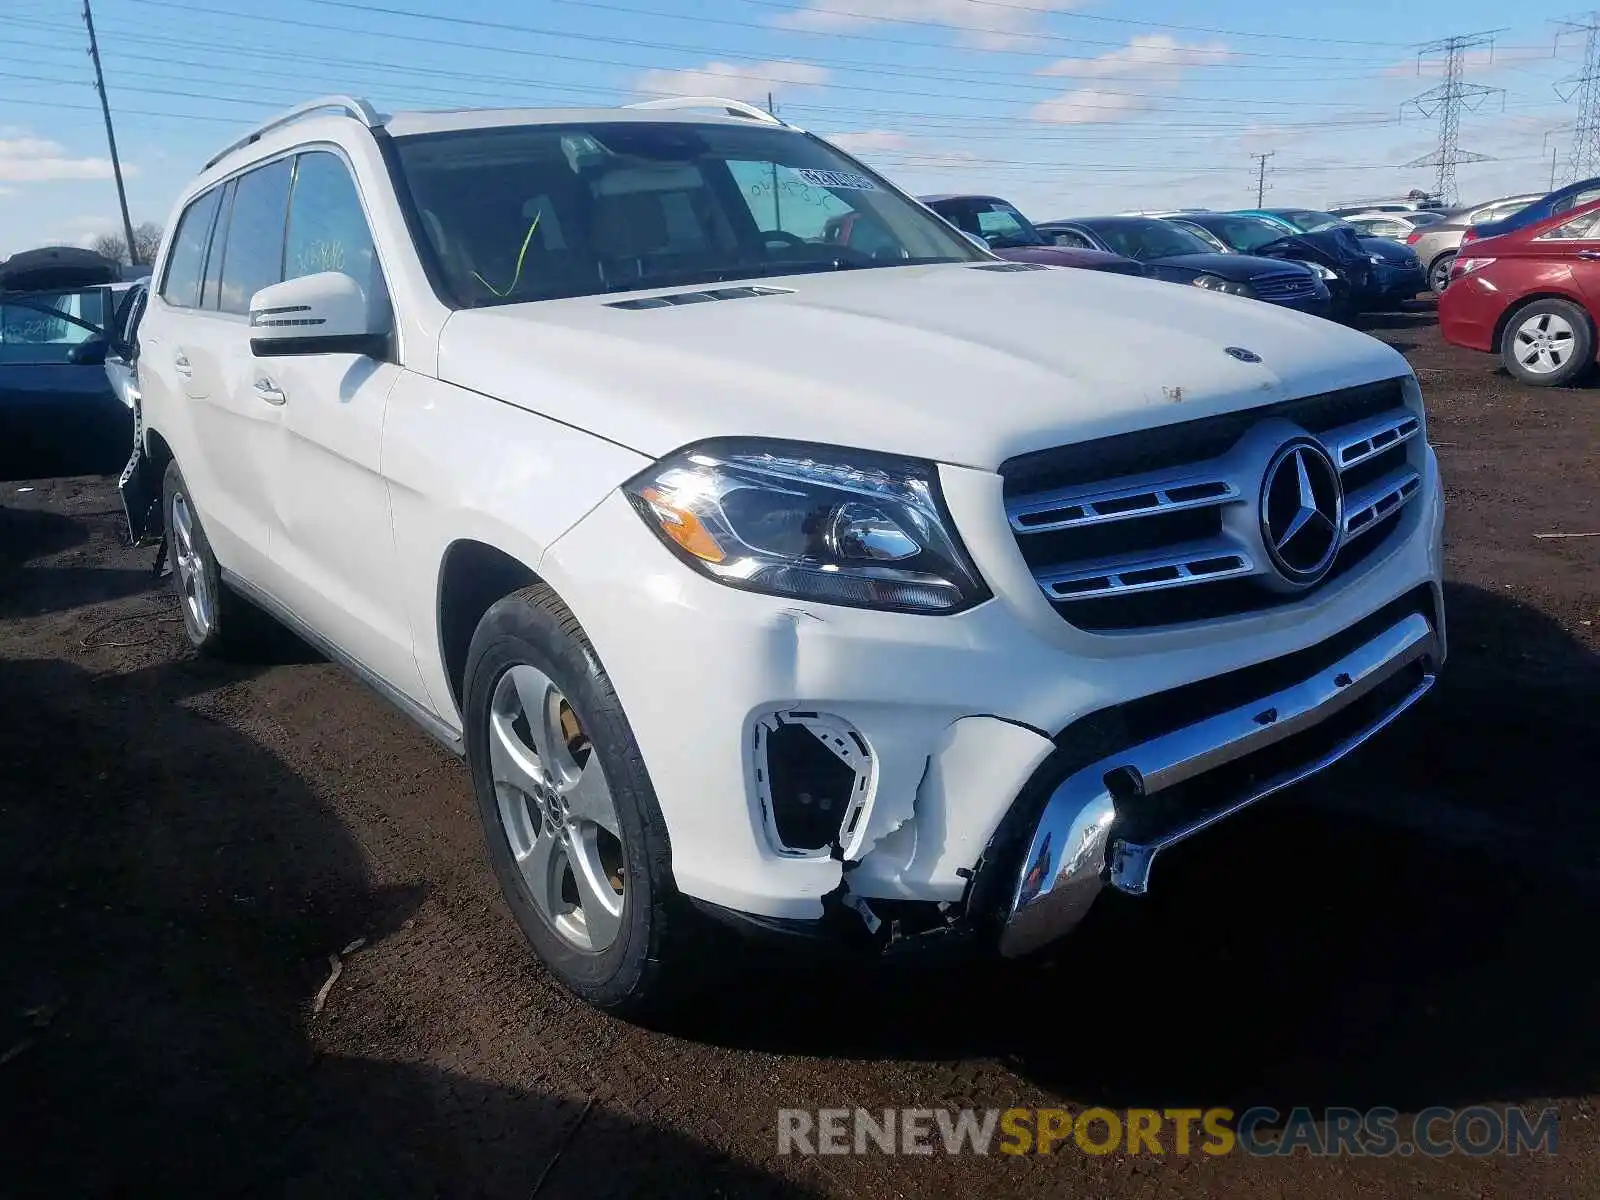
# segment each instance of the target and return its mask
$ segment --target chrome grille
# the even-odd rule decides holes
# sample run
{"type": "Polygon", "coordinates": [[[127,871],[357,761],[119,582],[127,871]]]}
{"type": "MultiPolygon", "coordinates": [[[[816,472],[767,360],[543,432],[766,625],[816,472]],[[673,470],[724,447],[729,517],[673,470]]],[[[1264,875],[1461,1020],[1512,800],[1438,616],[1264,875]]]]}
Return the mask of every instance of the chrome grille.
{"type": "Polygon", "coordinates": [[[1259,298],[1266,300],[1279,300],[1306,297],[1315,292],[1316,279],[1310,273],[1301,271],[1268,274],[1252,279],[1250,285],[1259,298]]]}
{"type": "Polygon", "coordinates": [[[1342,544],[1328,579],[1349,570],[1387,540],[1398,526],[1402,508],[1422,490],[1422,419],[1406,405],[1403,379],[1022,456],[1002,465],[1008,523],[1040,589],[1066,620],[1082,628],[1107,631],[1168,625],[1272,607],[1306,594],[1284,584],[1261,540],[1259,499],[1266,462],[1288,438],[1310,434],[1329,453],[1343,486],[1342,544]]]}

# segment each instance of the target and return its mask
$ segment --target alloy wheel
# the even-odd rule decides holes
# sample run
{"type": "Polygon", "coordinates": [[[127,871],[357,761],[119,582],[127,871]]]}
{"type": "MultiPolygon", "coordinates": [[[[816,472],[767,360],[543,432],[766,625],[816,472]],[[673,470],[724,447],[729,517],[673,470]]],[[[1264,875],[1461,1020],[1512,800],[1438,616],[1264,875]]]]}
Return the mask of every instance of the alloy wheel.
{"type": "Polygon", "coordinates": [[[197,549],[193,515],[182,493],[175,493],[172,500],[171,519],[175,563],[186,615],[197,638],[204,639],[213,628],[215,607],[210,582],[197,549]]]}
{"type": "Polygon", "coordinates": [[[1514,354],[1518,362],[1531,374],[1539,375],[1552,374],[1568,363],[1575,349],[1575,332],[1570,322],[1557,313],[1542,312],[1534,315],[1519,324],[1513,336],[1514,354]]]}
{"type": "Polygon", "coordinates": [[[601,953],[615,941],[621,929],[626,896],[620,827],[613,799],[600,761],[571,704],[548,676],[529,664],[510,667],[495,684],[488,726],[490,767],[501,824],[519,872],[537,909],[553,930],[580,952],[601,953]]]}

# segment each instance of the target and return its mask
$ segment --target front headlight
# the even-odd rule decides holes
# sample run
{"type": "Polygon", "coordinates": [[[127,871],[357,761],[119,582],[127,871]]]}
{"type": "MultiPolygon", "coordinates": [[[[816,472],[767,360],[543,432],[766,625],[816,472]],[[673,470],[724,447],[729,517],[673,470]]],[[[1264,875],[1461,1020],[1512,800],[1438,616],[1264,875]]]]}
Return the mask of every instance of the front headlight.
{"type": "Polygon", "coordinates": [[[1317,277],[1325,281],[1334,281],[1339,277],[1335,271],[1323,264],[1304,260],[1295,260],[1301,265],[1313,272],[1317,277]]]}
{"type": "Polygon", "coordinates": [[[643,519],[679,558],[704,574],[729,586],[799,599],[901,612],[950,613],[988,598],[988,591],[949,525],[932,464],[912,459],[808,444],[727,440],[704,443],[669,456],[629,483],[624,490],[643,519]]]}
{"type": "Polygon", "coordinates": [[[1193,285],[1209,290],[1230,294],[1249,297],[1254,296],[1254,292],[1247,283],[1227,280],[1213,275],[1200,275],[1192,281],[1193,285]]]}
{"type": "Polygon", "coordinates": [[[1368,260],[1371,264],[1380,266],[1385,264],[1385,259],[1380,255],[1375,253],[1368,256],[1368,260]]]}

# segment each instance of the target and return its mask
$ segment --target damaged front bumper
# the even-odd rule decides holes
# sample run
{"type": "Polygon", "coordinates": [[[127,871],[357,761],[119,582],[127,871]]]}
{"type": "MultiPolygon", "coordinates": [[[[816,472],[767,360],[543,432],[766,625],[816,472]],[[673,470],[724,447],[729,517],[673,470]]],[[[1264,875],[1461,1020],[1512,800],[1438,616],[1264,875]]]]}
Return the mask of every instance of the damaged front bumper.
{"type": "Polygon", "coordinates": [[[1062,937],[1081,921],[1105,886],[1133,895],[1146,892],[1153,860],[1163,851],[1336,762],[1394,720],[1432,688],[1444,648],[1428,615],[1414,611],[1312,673],[1214,715],[1122,749],[1070,774],[1051,791],[1019,862],[1008,860],[1014,875],[998,942],[1002,955],[1026,954],[1062,937]]]}

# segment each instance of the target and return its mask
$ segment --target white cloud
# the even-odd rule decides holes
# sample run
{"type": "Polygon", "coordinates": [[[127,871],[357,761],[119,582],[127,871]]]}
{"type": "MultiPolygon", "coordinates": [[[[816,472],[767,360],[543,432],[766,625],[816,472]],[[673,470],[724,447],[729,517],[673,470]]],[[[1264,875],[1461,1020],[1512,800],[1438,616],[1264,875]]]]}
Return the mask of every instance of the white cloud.
{"type": "Polygon", "coordinates": [[[910,135],[884,130],[857,131],[826,135],[826,140],[853,155],[864,158],[876,153],[902,152],[913,146],[915,141],[910,135]]]}
{"type": "MultiPolygon", "coordinates": [[[[109,158],[71,158],[60,144],[16,131],[18,136],[0,138],[0,183],[35,183],[68,180],[107,179],[113,175],[109,158]]],[[[133,167],[124,164],[124,175],[135,174],[133,167]]]]}
{"type": "Polygon", "coordinates": [[[1113,79],[1128,75],[1137,76],[1137,85],[1128,91],[1092,86],[1076,88],[1036,104],[1029,114],[1033,120],[1065,125],[1115,122],[1157,109],[1160,91],[1178,82],[1189,70],[1225,64],[1234,54],[1222,44],[1185,44],[1166,34],[1135,35],[1126,46],[1089,60],[1063,60],[1043,68],[1038,74],[1081,79],[1113,79]]]}
{"type": "Polygon", "coordinates": [[[782,96],[799,88],[815,88],[827,83],[830,74],[825,68],[803,63],[772,61],[741,66],[712,60],[701,67],[676,70],[653,69],[643,72],[634,83],[637,91],[654,96],[679,95],[683,96],[708,95],[753,102],[764,102],[769,92],[782,96]]]}
{"type": "Polygon", "coordinates": [[[1083,0],[1038,0],[1032,5],[1002,5],[982,0],[810,0],[809,4],[778,18],[778,23],[792,28],[828,31],[888,22],[940,25],[956,30],[964,42],[986,48],[1001,48],[1026,42],[1039,26],[1041,18],[1055,11],[1069,11],[1080,6],[1083,0]]]}
{"type": "Polygon", "coordinates": [[[1166,34],[1135,35],[1126,46],[1089,60],[1075,59],[1061,60],[1042,69],[1038,74],[1079,78],[1106,78],[1134,74],[1144,81],[1152,79],[1174,82],[1190,69],[1223,64],[1233,58],[1233,52],[1221,44],[1185,44],[1166,34]]]}
{"type": "Polygon", "coordinates": [[[894,169],[940,169],[969,166],[984,161],[972,151],[951,147],[942,140],[935,146],[922,139],[898,132],[882,130],[870,130],[824,135],[828,142],[874,166],[887,166],[894,169]],[[889,162],[880,162],[880,156],[889,162]]]}

